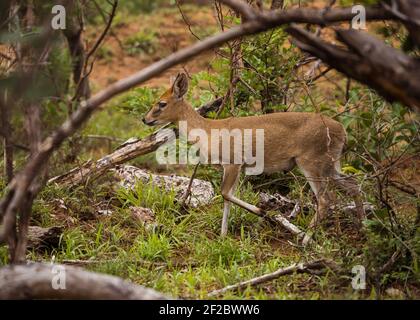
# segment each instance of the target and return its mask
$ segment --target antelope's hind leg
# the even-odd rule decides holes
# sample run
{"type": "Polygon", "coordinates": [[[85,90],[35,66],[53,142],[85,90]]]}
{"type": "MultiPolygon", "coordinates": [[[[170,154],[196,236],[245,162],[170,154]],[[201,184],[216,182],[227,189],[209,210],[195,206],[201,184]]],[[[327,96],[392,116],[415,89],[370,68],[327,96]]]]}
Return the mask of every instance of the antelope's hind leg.
{"type": "Polygon", "coordinates": [[[329,162],[321,162],[317,164],[312,161],[307,161],[297,160],[297,164],[305,176],[310,185],[312,190],[317,198],[317,209],[314,216],[311,221],[309,225],[308,229],[302,243],[305,247],[309,243],[314,233],[316,228],[319,224],[325,217],[328,211],[329,205],[331,201],[329,191],[329,186],[330,180],[333,180],[328,167],[321,165],[329,162]]]}

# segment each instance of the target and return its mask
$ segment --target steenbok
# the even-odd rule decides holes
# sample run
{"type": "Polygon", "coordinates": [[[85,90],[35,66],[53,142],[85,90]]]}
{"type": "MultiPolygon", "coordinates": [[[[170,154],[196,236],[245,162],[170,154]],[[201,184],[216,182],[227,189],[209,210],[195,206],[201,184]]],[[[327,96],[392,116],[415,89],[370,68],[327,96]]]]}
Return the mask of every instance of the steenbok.
{"type": "MultiPolygon", "coordinates": [[[[202,158],[212,164],[219,164],[223,166],[224,172],[221,188],[221,193],[224,199],[224,207],[221,234],[226,236],[227,230],[227,224],[231,203],[235,204],[257,215],[262,216],[266,214],[263,210],[236,197],[234,193],[242,168],[251,169],[250,159],[255,162],[262,161],[262,169],[256,173],[271,173],[281,171],[289,171],[297,165],[305,176],[317,198],[317,211],[309,226],[311,230],[325,217],[329,207],[331,196],[328,189],[332,185],[336,186],[343,190],[354,199],[359,222],[363,219],[364,215],[363,205],[358,187],[353,178],[344,176],[340,172],[340,160],[346,140],[346,133],[343,127],[339,122],[318,113],[282,112],[263,115],[215,120],[207,119],[198,114],[184,98],[188,90],[188,80],[185,74],[179,73],[171,88],[162,95],[157,103],[151,108],[143,119],[144,123],[151,126],[171,123],[178,125],[182,122],[188,125],[186,132],[179,132],[187,136],[187,140],[199,146],[202,158]],[[262,150],[262,154],[255,156],[250,150],[258,151],[262,150]]],[[[311,237],[309,232],[302,243],[307,244],[311,237]]]]}

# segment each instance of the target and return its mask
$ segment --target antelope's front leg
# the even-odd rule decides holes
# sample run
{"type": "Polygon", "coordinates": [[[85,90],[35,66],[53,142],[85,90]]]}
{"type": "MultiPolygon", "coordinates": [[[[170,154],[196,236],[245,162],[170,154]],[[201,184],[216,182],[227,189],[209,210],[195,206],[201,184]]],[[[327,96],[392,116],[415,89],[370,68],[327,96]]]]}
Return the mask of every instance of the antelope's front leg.
{"type": "Polygon", "coordinates": [[[222,182],[221,187],[221,192],[224,199],[224,206],[221,231],[221,236],[226,236],[228,227],[228,219],[230,211],[231,205],[231,199],[235,190],[240,175],[241,167],[240,165],[223,165],[224,173],[222,182]]]}
{"type": "Polygon", "coordinates": [[[231,202],[227,200],[224,200],[224,206],[222,223],[221,232],[221,236],[223,237],[227,235],[228,223],[228,219],[230,211],[231,206],[231,202]]]}

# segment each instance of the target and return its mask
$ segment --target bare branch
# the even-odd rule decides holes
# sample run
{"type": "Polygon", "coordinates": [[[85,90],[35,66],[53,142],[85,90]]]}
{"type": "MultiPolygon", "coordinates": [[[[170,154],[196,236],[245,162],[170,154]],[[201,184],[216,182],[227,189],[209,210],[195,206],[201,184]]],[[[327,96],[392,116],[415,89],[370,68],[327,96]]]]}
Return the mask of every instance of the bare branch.
{"type": "Polygon", "coordinates": [[[321,260],[317,260],[305,263],[295,263],[290,266],[285,268],[281,268],[274,272],[267,274],[248,280],[232,285],[230,285],[224,288],[210,292],[208,295],[210,297],[218,296],[228,291],[233,290],[237,290],[245,288],[248,286],[255,286],[267,282],[271,281],[285,275],[289,275],[295,273],[310,273],[314,270],[321,270],[327,268],[330,263],[328,263],[323,259],[319,259],[321,260]]]}
{"type": "Polygon", "coordinates": [[[295,38],[295,43],[299,48],[312,54],[318,57],[335,69],[375,89],[387,99],[391,102],[396,101],[401,101],[416,112],[420,112],[420,66],[419,61],[387,45],[382,41],[367,34],[353,29],[347,30],[337,29],[337,38],[344,43],[350,50],[345,50],[341,47],[329,44],[321,40],[311,33],[297,26],[292,26],[286,30],[295,38]]]}
{"type": "Polygon", "coordinates": [[[170,298],[152,289],[137,285],[114,276],[85,271],[77,267],[51,264],[34,263],[27,265],[14,265],[5,267],[0,269],[0,299],[88,299],[92,300],[105,299],[113,299],[118,300],[122,299],[139,300],[164,300],[170,298]],[[60,289],[53,286],[55,284],[54,279],[61,272],[66,281],[56,285],[65,285],[65,289],[60,289]]]}

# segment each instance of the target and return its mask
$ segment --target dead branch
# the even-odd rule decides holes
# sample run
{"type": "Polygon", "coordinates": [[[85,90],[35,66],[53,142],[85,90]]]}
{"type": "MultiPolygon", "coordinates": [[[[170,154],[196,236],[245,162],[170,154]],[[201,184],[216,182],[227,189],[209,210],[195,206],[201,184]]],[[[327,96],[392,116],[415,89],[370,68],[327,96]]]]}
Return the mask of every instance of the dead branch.
{"type": "Polygon", "coordinates": [[[340,47],[327,43],[321,40],[313,34],[297,26],[292,26],[286,30],[295,38],[294,42],[299,48],[312,54],[318,57],[335,69],[375,89],[390,102],[397,101],[401,101],[416,112],[420,112],[420,62],[389,46],[380,40],[373,37],[364,32],[362,32],[352,29],[346,30],[338,29],[336,32],[338,39],[348,47],[347,51],[340,47]]]}
{"type": "Polygon", "coordinates": [[[239,0],[219,0],[217,1],[229,7],[242,16],[244,21],[247,20],[252,20],[256,18],[256,11],[254,11],[252,7],[247,4],[246,2],[239,0]]]}
{"type": "Polygon", "coordinates": [[[185,208],[187,204],[187,200],[190,198],[191,194],[191,188],[197,172],[200,163],[197,163],[194,168],[194,170],[191,176],[190,181],[186,190],[182,197],[181,206],[181,207],[185,208]]]}
{"type": "Polygon", "coordinates": [[[152,289],[137,285],[117,277],[108,275],[85,271],[77,267],[52,264],[32,263],[28,265],[11,265],[0,269],[0,299],[88,299],[92,300],[105,299],[113,299],[148,300],[155,299],[162,300],[170,298],[152,289]]]}
{"type": "Polygon", "coordinates": [[[192,24],[190,20],[188,18],[184,12],[182,8],[179,0],[175,0],[175,4],[177,5],[178,10],[180,13],[182,18],[190,33],[193,36],[198,40],[201,40],[199,36],[194,32],[192,28],[192,24]]]}
{"type": "Polygon", "coordinates": [[[296,263],[289,266],[285,268],[281,268],[274,272],[250,279],[236,284],[230,285],[224,288],[212,291],[208,295],[209,297],[218,296],[228,291],[233,290],[239,290],[245,288],[249,286],[255,286],[267,282],[271,281],[285,275],[289,275],[295,273],[310,273],[316,270],[320,270],[325,269],[332,266],[331,262],[327,262],[325,259],[320,259],[305,263],[296,263]]]}
{"type": "Polygon", "coordinates": [[[381,2],[381,4],[385,9],[391,13],[403,23],[409,32],[410,37],[413,43],[420,48],[420,0],[412,0],[408,1],[402,0],[391,0],[391,6],[387,5],[385,2],[381,2]]]}
{"type": "MultiPolygon", "coordinates": [[[[306,233],[287,219],[280,214],[277,214],[273,216],[265,216],[267,220],[271,220],[274,222],[279,224],[294,235],[297,236],[298,240],[303,239],[306,235],[306,233]]],[[[309,239],[307,244],[309,244],[313,243],[313,239],[309,239]]]]}

